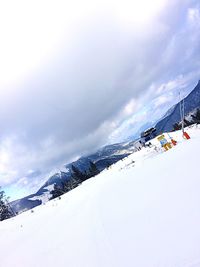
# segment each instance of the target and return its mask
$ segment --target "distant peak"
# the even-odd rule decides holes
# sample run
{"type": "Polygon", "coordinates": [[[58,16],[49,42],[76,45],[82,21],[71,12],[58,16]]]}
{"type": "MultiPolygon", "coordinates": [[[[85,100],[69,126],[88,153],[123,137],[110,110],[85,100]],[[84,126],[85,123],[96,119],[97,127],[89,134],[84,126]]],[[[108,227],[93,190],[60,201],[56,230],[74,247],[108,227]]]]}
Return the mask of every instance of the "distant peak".
{"type": "Polygon", "coordinates": [[[199,90],[200,86],[200,79],[194,89],[195,91],[195,89],[198,90],[199,90]]]}

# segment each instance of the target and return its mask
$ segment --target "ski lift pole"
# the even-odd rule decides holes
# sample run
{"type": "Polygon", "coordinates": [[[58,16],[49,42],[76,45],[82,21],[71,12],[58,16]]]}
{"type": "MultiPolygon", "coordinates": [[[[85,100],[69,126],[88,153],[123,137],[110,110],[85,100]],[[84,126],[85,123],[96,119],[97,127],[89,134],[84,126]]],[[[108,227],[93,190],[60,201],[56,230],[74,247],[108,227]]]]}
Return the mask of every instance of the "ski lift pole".
{"type": "Polygon", "coordinates": [[[179,104],[180,110],[181,124],[182,134],[184,138],[184,98],[182,101],[181,97],[181,93],[179,91],[180,106],[179,104]]]}
{"type": "Polygon", "coordinates": [[[190,139],[190,137],[188,133],[184,131],[184,123],[185,109],[184,105],[185,105],[184,101],[184,97],[181,101],[180,91],[179,93],[180,101],[180,113],[182,124],[182,135],[184,139],[190,139]]]}
{"type": "Polygon", "coordinates": [[[185,108],[184,104],[185,106],[184,100],[183,98],[182,103],[182,114],[183,118],[182,123],[182,132],[184,136],[184,124],[185,112],[185,108]]]}

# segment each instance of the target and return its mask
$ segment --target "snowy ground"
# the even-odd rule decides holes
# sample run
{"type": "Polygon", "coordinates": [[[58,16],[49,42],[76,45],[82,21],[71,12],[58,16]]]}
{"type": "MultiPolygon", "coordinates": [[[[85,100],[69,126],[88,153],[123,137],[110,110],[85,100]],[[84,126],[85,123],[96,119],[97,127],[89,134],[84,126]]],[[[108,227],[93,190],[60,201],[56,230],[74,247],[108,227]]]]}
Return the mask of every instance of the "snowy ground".
{"type": "MultiPolygon", "coordinates": [[[[49,202],[45,205],[40,206],[31,211],[26,212],[14,218],[0,223],[0,266],[5,267],[67,267],[196,267],[200,267],[200,173],[199,169],[200,129],[194,127],[187,132],[191,135],[191,140],[182,140],[181,133],[177,132],[173,134],[174,138],[179,141],[176,147],[167,152],[162,152],[154,147],[144,149],[119,162],[97,176],[85,182],[77,188],[58,199],[49,202]]],[[[152,144],[159,145],[155,139],[152,144]]]]}

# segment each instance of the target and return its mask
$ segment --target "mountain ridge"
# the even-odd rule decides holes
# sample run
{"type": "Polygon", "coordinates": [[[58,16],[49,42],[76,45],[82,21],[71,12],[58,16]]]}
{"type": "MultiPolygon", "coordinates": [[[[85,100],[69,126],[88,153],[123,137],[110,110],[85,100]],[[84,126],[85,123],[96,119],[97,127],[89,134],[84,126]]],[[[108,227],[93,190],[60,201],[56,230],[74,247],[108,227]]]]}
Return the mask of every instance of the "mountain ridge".
{"type": "Polygon", "coordinates": [[[79,169],[82,172],[87,172],[89,169],[91,161],[96,164],[99,171],[101,171],[120,160],[126,157],[135,151],[134,141],[130,141],[132,142],[127,142],[119,143],[111,145],[108,145],[98,150],[97,152],[87,156],[84,156],[75,161],[68,164],[64,165],[66,170],[53,175],[38,189],[36,193],[32,194],[20,199],[10,202],[12,208],[16,213],[20,213],[26,210],[31,209],[48,201],[51,197],[50,192],[55,184],[59,186],[62,182],[70,180],[71,176],[71,169],[72,165],[79,169]]]}
{"type": "MultiPolygon", "coordinates": [[[[72,166],[73,165],[83,172],[87,172],[91,161],[96,164],[97,168],[101,171],[107,167],[126,157],[132,153],[136,151],[135,144],[135,140],[131,141],[119,143],[106,146],[97,150],[97,152],[90,155],[84,156],[73,162],[69,163],[65,165],[65,171],[60,172],[53,175],[38,189],[36,193],[32,194],[21,199],[15,200],[10,203],[12,208],[17,212],[21,212],[26,210],[31,209],[39,205],[44,203],[49,200],[51,196],[50,192],[55,184],[60,186],[62,182],[70,179],[71,175],[70,171],[72,166]]],[[[179,108],[180,102],[171,107],[160,120],[156,123],[155,127],[157,131],[157,135],[161,133],[173,130],[173,124],[181,121],[179,108]]],[[[185,106],[185,115],[198,108],[200,108],[200,79],[195,88],[184,98],[185,106]]]]}
{"type": "MultiPolygon", "coordinates": [[[[182,100],[180,101],[169,109],[166,113],[159,121],[155,126],[158,135],[159,134],[165,132],[172,131],[173,129],[173,125],[181,121],[180,110],[180,103],[182,100]],[[167,113],[167,117],[166,115],[167,113]]],[[[184,98],[184,106],[185,116],[186,116],[191,112],[198,108],[200,108],[200,79],[197,84],[193,90],[184,98]]]]}

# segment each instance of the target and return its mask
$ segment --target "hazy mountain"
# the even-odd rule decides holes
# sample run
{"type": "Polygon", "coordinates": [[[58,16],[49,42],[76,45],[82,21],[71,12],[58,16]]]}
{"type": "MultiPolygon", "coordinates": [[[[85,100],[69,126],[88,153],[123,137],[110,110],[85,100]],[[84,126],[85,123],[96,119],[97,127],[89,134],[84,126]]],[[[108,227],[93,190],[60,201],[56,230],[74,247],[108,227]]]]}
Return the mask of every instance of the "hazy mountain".
{"type": "Polygon", "coordinates": [[[63,172],[56,173],[48,179],[45,183],[36,193],[15,201],[11,202],[12,208],[17,212],[22,212],[26,210],[32,209],[32,208],[48,201],[51,196],[50,192],[53,188],[55,184],[60,185],[62,181],[68,181],[71,177],[71,166],[73,165],[78,168],[82,172],[87,172],[90,166],[91,161],[96,164],[97,168],[101,171],[120,160],[126,157],[130,154],[135,151],[134,141],[130,142],[126,142],[106,146],[100,149],[96,153],[83,157],[79,158],[78,160],[71,163],[65,165],[66,171],[61,171],[63,172]]]}
{"type": "MultiPolygon", "coordinates": [[[[87,172],[89,168],[91,161],[96,164],[97,168],[101,171],[107,167],[126,157],[130,154],[135,151],[134,141],[130,141],[106,146],[97,151],[97,152],[87,156],[79,158],[77,161],[65,165],[66,170],[55,174],[48,179],[45,183],[36,193],[15,201],[11,202],[12,208],[17,212],[21,212],[32,208],[46,202],[50,199],[51,195],[50,193],[53,188],[55,184],[60,185],[64,181],[68,181],[71,177],[71,166],[73,165],[78,168],[82,172],[87,172]]],[[[180,111],[179,102],[177,104],[171,107],[159,121],[155,126],[157,130],[157,134],[164,132],[170,131],[173,129],[173,125],[181,120],[180,115],[180,111]]],[[[193,90],[188,96],[184,98],[185,110],[185,115],[187,115],[195,110],[200,107],[200,80],[197,85],[193,90]]],[[[151,122],[146,122],[137,133],[138,137],[141,131],[149,127],[153,126],[151,122]]],[[[136,135],[133,135],[132,138],[136,136],[136,135]]]]}
{"type": "MultiPolygon", "coordinates": [[[[180,102],[179,102],[168,110],[161,120],[156,124],[157,133],[160,134],[160,133],[169,131],[173,130],[173,125],[181,121],[180,110],[180,102]]],[[[199,81],[195,88],[190,93],[189,95],[184,98],[184,104],[185,116],[186,116],[191,112],[192,112],[198,108],[200,108],[200,81],[199,81]]]]}

